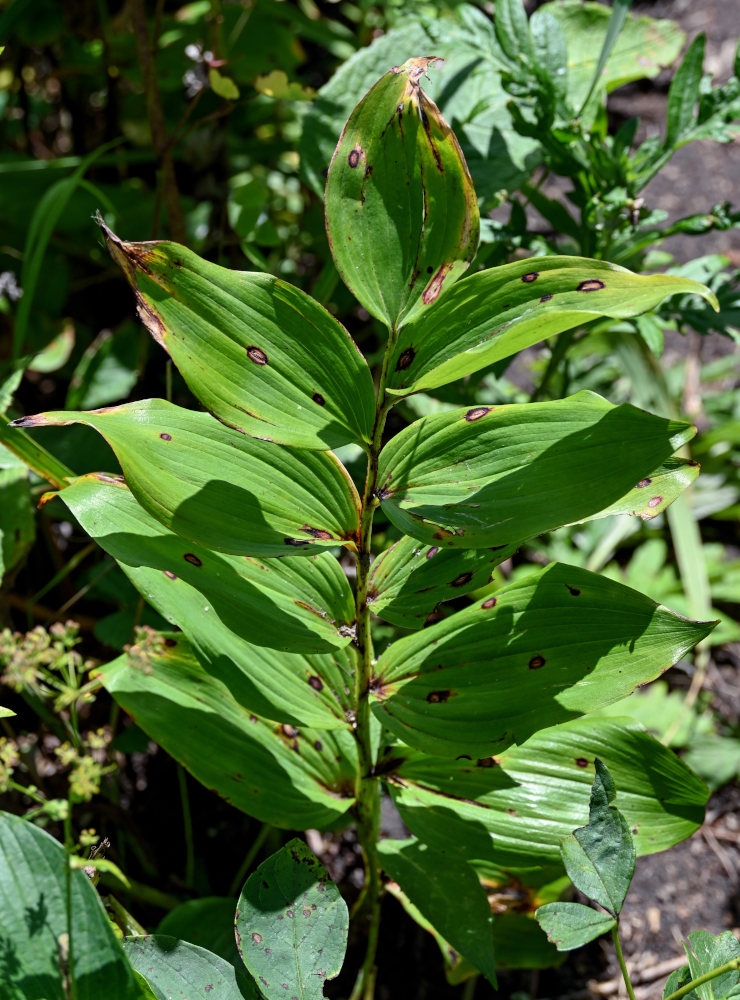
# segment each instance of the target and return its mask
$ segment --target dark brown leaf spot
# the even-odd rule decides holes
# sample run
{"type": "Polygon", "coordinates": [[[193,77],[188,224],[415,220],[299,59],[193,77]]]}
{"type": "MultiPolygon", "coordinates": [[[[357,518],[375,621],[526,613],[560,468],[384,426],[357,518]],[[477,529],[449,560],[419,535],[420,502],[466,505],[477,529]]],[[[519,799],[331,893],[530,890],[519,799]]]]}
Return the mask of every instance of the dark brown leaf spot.
{"type": "Polygon", "coordinates": [[[318,405],[323,407],[326,401],[322,394],[318,392],[314,392],[312,396],[312,400],[318,405]]]}
{"type": "Polygon", "coordinates": [[[359,162],[360,158],[360,152],[357,148],[350,151],[348,158],[348,163],[351,168],[356,168],[359,162]]]}
{"type": "Polygon", "coordinates": [[[306,907],[302,911],[304,918],[307,918],[311,916],[312,912],[310,908],[306,907]]]}
{"type": "Polygon", "coordinates": [[[177,579],[177,576],[172,572],[168,570],[164,570],[166,571],[163,571],[165,576],[166,576],[170,579],[175,580],[177,579]]]}
{"type": "Polygon", "coordinates": [[[454,580],[450,582],[450,586],[455,587],[459,587],[469,583],[473,576],[472,572],[468,571],[461,574],[457,576],[454,580]]]}
{"type": "Polygon", "coordinates": [[[576,758],[575,762],[578,767],[583,768],[587,767],[589,762],[586,758],[578,757],[580,758],[576,758]]]}
{"type": "Polygon", "coordinates": [[[324,687],[323,683],[320,678],[316,675],[311,675],[308,680],[309,685],[316,691],[321,691],[324,687]]]}
{"type": "Polygon", "coordinates": [[[395,369],[397,371],[405,370],[411,365],[415,357],[415,350],[413,347],[409,347],[402,352],[396,364],[395,369]]]}
{"type": "Polygon", "coordinates": [[[603,289],[605,286],[605,282],[600,279],[593,278],[591,279],[587,279],[583,281],[578,285],[576,290],[580,292],[591,292],[603,289]]]}
{"type": "Polygon", "coordinates": [[[541,296],[539,300],[542,304],[549,301],[553,298],[553,294],[548,294],[541,296]]]}
{"type": "Polygon", "coordinates": [[[262,349],[253,345],[246,348],[246,352],[249,359],[256,364],[263,366],[268,364],[268,356],[262,349]]]}
{"type": "Polygon", "coordinates": [[[171,441],[173,436],[168,433],[164,432],[159,434],[159,436],[161,440],[167,441],[171,441]]]}
{"type": "Polygon", "coordinates": [[[286,912],[287,917],[292,919],[295,915],[293,910],[289,908],[286,912]]]}
{"type": "Polygon", "coordinates": [[[283,541],[287,545],[298,547],[302,547],[308,544],[305,540],[301,539],[293,538],[289,537],[285,537],[283,541]]]}
{"type": "Polygon", "coordinates": [[[249,714],[249,721],[254,724],[258,722],[259,721],[257,716],[253,714],[249,714]]]}
{"type": "Polygon", "coordinates": [[[432,691],[427,694],[426,699],[427,703],[442,703],[447,701],[454,693],[448,689],[446,690],[442,690],[432,691]]]}
{"type": "Polygon", "coordinates": [[[651,478],[645,478],[636,484],[636,488],[643,488],[651,484],[652,481],[651,478]]]}
{"type": "Polygon", "coordinates": [[[202,561],[199,557],[192,553],[185,553],[183,558],[191,564],[197,567],[202,566],[202,561]]]}
{"type": "Polygon", "coordinates": [[[542,668],[545,665],[546,661],[544,657],[540,655],[537,655],[531,658],[528,665],[530,669],[534,670],[542,668]]]}
{"type": "Polygon", "coordinates": [[[263,939],[261,935],[257,932],[254,932],[251,936],[253,941],[257,944],[261,943],[263,939]]]}
{"type": "Polygon", "coordinates": [[[490,768],[495,767],[496,761],[493,757],[484,757],[486,758],[481,758],[476,761],[476,766],[483,768],[490,768]]]}
{"type": "Polygon", "coordinates": [[[304,524],[301,529],[303,531],[317,539],[325,540],[329,540],[333,538],[333,535],[327,530],[317,528],[304,524]]]}
{"type": "Polygon", "coordinates": [[[314,744],[314,748],[317,752],[321,752],[323,749],[323,745],[321,741],[319,740],[315,740],[313,746],[314,744]]]}
{"type": "Polygon", "coordinates": [[[169,648],[177,647],[177,640],[170,637],[166,637],[164,641],[164,645],[169,648]]]}
{"type": "Polygon", "coordinates": [[[465,413],[464,418],[467,422],[474,422],[482,418],[492,411],[493,407],[478,406],[480,407],[475,407],[469,410],[465,413]]]}
{"type": "Polygon", "coordinates": [[[521,277],[521,281],[527,283],[531,283],[537,280],[539,276],[539,272],[534,271],[526,274],[521,277]]]}
{"type": "Polygon", "coordinates": [[[299,730],[292,726],[288,724],[282,724],[280,728],[283,735],[291,739],[296,738],[299,734],[299,730]]]}
{"type": "Polygon", "coordinates": [[[425,628],[437,623],[442,619],[442,613],[436,606],[430,613],[425,620],[423,626],[425,628]]]}
{"type": "Polygon", "coordinates": [[[431,546],[428,550],[425,557],[426,559],[430,559],[437,555],[440,550],[438,546],[431,546]]]}
{"type": "Polygon", "coordinates": [[[496,596],[492,596],[483,601],[481,605],[481,609],[487,610],[496,606],[497,600],[496,596]]]}
{"type": "Polygon", "coordinates": [[[647,507],[653,508],[659,505],[662,501],[662,496],[653,496],[648,502],[647,507]]]}
{"type": "Polygon", "coordinates": [[[568,590],[572,596],[580,596],[581,592],[581,589],[566,584],[568,590]]]}

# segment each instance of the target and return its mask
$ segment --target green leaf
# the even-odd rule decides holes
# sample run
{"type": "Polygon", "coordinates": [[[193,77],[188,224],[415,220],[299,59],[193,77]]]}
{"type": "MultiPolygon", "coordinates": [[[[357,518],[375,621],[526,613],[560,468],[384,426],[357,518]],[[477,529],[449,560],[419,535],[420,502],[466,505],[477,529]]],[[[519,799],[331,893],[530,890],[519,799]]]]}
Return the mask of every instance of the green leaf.
{"type": "Polygon", "coordinates": [[[514,553],[516,545],[503,545],[492,550],[456,549],[442,549],[438,546],[421,545],[413,538],[406,536],[384,551],[372,565],[369,581],[368,602],[373,613],[385,620],[406,628],[418,629],[424,626],[438,604],[458,597],[489,583],[494,568],[514,553]]]}
{"type": "Polygon", "coordinates": [[[193,635],[196,620],[213,633],[214,649],[218,646],[218,635],[225,630],[252,644],[297,652],[316,652],[349,644],[355,612],[351,588],[336,558],[325,551],[311,558],[292,556],[266,560],[218,553],[186,541],[161,525],[137,503],[124,483],[92,475],[79,478],[58,495],[85,529],[118,562],[138,589],[168,620],[193,635]]]}
{"type": "Polygon", "coordinates": [[[174,996],[190,997],[205,996],[211,992],[219,1000],[259,1000],[260,995],[244,969],[233,965],[216,955],[193,944],[164,935],[157,934],[125,938],[123,944],[124,950],[133,968],[146,982],[157,1000],[170,1000],[174,996]]]}
{"type": "Polygon", "coordinates": [[[215,68],[210,68],[208,74],[210,87],[218,96],[224,99],[233,101],[238,100],[240,95],[238,88],[232,79],[222,74],[215,68]]]}
{"type": "Polygon", "coordinates": [[[494,21],[496,37],[504,53],[513,61],[518,61],[524,56],[532,57],[533,53],[525,9],[521,0],[498,0],[495,10],[494,21]]]}
{"type": "Polygon", "coordinates": [[[395,330],[405,318],[433,304],[467,268],[477,248],[479,233],[478,207],[473,184],[456,136],[419,84],[433,58],[413,58],[386,73],[355,108],[342,133],[330,165],[325,196],[327,232],[334,260],[343,280],[366,310],[395,330]]]}
{"type": "MultiPolygon", "coordinates": [[[[554,91],[560,98],[564,98],[567,92],[568,77],[566,40],[559,23],[545,8],[540,11],[538,16],[531,19],[529,23],[529,31],[532,41],[532,58],[540,71],[545,74],[552,85],[554,91]]],[[[496,22],[498,26],[499,19],[497,14],[496,22]]]]}
{"type": "Polygon", "coordinates": [[[596,772],[591,794],[588,824],[575,830],[561,845],[561,853],[567,873],[576,888],[616,917],[620,911],[634,872],[636,854],[629,827],[624,817],[613,804],[616,793],[614,783],[602,762],[597,758],[594,763],[596,772]]]}
{"type": "Polygon", "coordinates": [[[549,940],[554,943],[559,951],[569,951],[582,946],[616,927],[617,921],[608,914],[602,913],[582,904],[571,902],[558,902],[545,904],[537,910],[535,916],[540,925],[547,934],[549,940]]]}
{"type": "Polygon", "coordinates": [[[329,827],[340,819],[352,805],[356,753],[353,736],[347,731],[315,732],[265,720],[239,702],[221,679],[212,675],[196,660],[183,637],[152,637],[129,648],[128,653],[100,668],[99,675],[105,688],[142,729],[201,782],[247,814],[282,828],[329,827]]]}
{"type": "Polygon", "coordinates": [[[638,856],[664,850],[690,835],[702,824],[708,789],[678,757],[628,719],[583,718],[535,734],[527,742],[492,758],[437,758],[397,745],[392,749],[387,780],[393,798],[409,830],[435,850],[457,852],[477,867],[510,867],[560,864],[560,841],[587,820],[594,757],[606,761],[619,790],[620,808],[630,826],[638,856]]]}
{"type": "Polygon", "coordinates": [[[699,100],[705,48],[705,37],[702,32],[693,40],[672,80],[669,90],[664,145],[664,149],[673,149],[688,131],[693,122],[695,108],[699,100]]]}
{"type": "Polygon", "coordinates": [[[142,320],[157,341],[165,348],[195,395],[218,419],[257,438],[321,451],[351,442],[361,443],[370,441],[375,410],[373,382],[368,366],[344,327],[310,296],[272,275],[228,270],[203,260],[182,246],[169,242],[131,243],[122,241],[99,220],[109,251],[133,286],[142,320]]]}
{"type": "Polygon", "coordinates": [[[113,447],[134,497],[158,521],[181,536],[209,548],[238,555],[273,556],[309,552],[315,546],[354,545],[359,523],[359,497],[342,464],[331,454],[300,452],[258,441],[221,424],[208,414],[182,409],[163,400],[154,399],[89,412],[57,411],[21,418],[13,425],[29,427],[82,423],[95,428],[113,447]]]}
{"type": "Polygon", "coordinates": [[[75,409],[92,409],[125,399],[138,380],[140,360],[139,331],[132,322],[123,326],[114,334],[109,330],[103,330],[85,351],[76,366],[70,382],[64,408],[75,409]]]}
{"type": "MultiPolygon", "coordinates": [[[[688,966],[690,974],[687,983],[716,969],[733,960],[740,959],[740,943],[734,934],[729,930],[717,935],[713,935],[706,931],[700,930],[689,934],[684,946],[688,957],[688,966]]],[[[723,1000],[730,996],[737,996],[736,988],[740,982],[740,970],[730,970],[695,988],[694,994],[701,1000],[723,1000]]]]}
{"type": "Polygon", "coordinates": [[[34,541],[35,535],[35,521],[31,501],[31,496],[27,465],[0,443],[0,579],[20,562],[34,541]]]}
{"type": "Polygon", "coordinates": [[[605,316],[619,319],[632,317],[652,309],[670,295],[689,292],[702,296],[717,309],[716,297],[706,286],[674,275],[637,275],[624,268],[606,262],[577,257],[553,256],[521,260],[472,274],[452,287],[435,306],[403,326],[390,363],[389,393],[400,395],[435,388],[477,371],[560,332],[605,316]]]}
{"type": "Polygon", "coordinates": [[[378,659],[371,685],[372,706],[380,721],[409,745],[430,753],[487,755],[523,741],[542,728],[555,725],[622,698],[637,685],[656,678],[712,630],[714,623],[698,623],[678,616],[632,589],[576,567],[553,563],[429,628],[397,640],[378,659]]]}
{"type": "Polygon", "coordinates": [[[491,909],[484,890],[475,872],[465,861],[434,850],[415,840],[398,841],[386,839],[378,843],[380,862],[387,874],[398,884],[409,899],[454,949],[467,959],[497,988],[493,945],[491,909]]]}
{"type": "Polygon", "coordinates": [[[348,917],[347,908],[336,886],[329,878],[325,869],[301,841],[294,839],[260,865],[247,881],[239,900],[236,921],[237,944],[244,963],[259,985],[260,993],[268,1000],[282,1000],[286,997],[298,996],[303,1000],[318,1000],[323,997],[324,982],[337,976],[341,968],[347,945],[348,917]]]}
{"type": "Polygon", "coordinates": [[[158,937],[165,935],[190,943],[215,954],[228,961],[232,955],[237,958],[234,931],[234,915],[236,908],[236,900],[224,897],[204,897],[199,899],[188,900],[167,913],[157,926],[156,933],[158,937]]]}
{"type": "Polygon", "coordinates": [[[615,0],[597,65],[587,94],[580,109],[579,116],[583,115],[584,110],[588,104],[592,94],[596,91],[600,91],[603,85],[602,76],[604,70],[621,32],[631,4],[632,0],[615,0]]]}
{"type": "Polygon", "coordinates": [[[4,1000],[28,1000],[34,998],[61,1000],[68,996],[65,981],[69,975],[74,982],[76,1000],[99,1000],[102,996],[122,1000],[139,1000],[139,991],[95,889],[87,876],[80,870],[67,871],[67,857],[62,846],[47,833],[19,817],[0,812],[0,906],[3,934],[2,981],[0,988],[4,1000]]]}
{"type": "Polygon", "coordinates": [[[613,504],[619,512],[646,501],[649,509],[663,503],[663,497],[651,491],[648,499],[635,484],[649,474],[696,432],[691,424],[654,416],[625,403],[617,407],[585,389],[569,398],[552,402],[459,408],[417,420],[392,439],[379,455],[379,498],[388,517],[400,530],[430,544],[465,548],[509,544],[565,524],[604,515],[613,504]]]}
{"type": "MultiPolygon", "coordinates": [[[[692,976],[688,965],[685,965],[671,973],[666,981],[663,992],[663,1000],[676,991],[688,985],[692,980],[692,976]]],[[[693,989],[691,992],[685,995],[685,1000],[699,1000],[698,996],[693,989]]]]}
{"type": "Polygon", "coordinates": [[[658,468],[639,482],[617,501],[600,511],[597,517],[626,514],[639,516],[643,520],[649,520],[664,512],[696,479],[700,471],[699,463],[692,460],[678,459],[673,458],[666,461],[658,468]]]}

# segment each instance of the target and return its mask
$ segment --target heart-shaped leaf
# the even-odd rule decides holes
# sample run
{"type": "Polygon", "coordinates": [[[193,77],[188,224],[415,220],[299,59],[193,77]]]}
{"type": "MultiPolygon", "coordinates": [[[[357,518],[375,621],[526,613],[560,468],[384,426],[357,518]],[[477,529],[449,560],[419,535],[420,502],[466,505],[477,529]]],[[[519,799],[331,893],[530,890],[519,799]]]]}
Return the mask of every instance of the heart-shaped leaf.
{"type": "Polygon", "coordinates": [[[344,816],[352,804],[356,758],[355,740],[348,729],[316,732],[266,720],[238,701],[223,681],[206,671],[193,655],[184,637],[152,635],[131,647],[127,653],[101,668],[98,674],[104,686],[139,726],[197,779],[239,809],[260,820],[284,828],[328,827],[344,816]]]}
{"type": "Polygon", "coordinates": [[[347,944],[348,920],[347,908],[336,886],[329,878],[326,871],[302,841],[294,839],[260,865],[247,881],[239,900],[235,925],[239,953],[266,1000],[282,1000],[286,997],[299,997],[303,1000],[322,1000],[324,983],[336,977],[341,968],[347,944]]]}
{"type": "Polygon", "coordinates": [[[428,753],[488,755],[525,740],[534,733],[620,699],[639,684],[656,678],[713,629],[714,623],[696,623],[675,614],[632,589],[576,567],[553,563],[421,632],[397,640],[378,659],[371,684],[372,705],[379,719],[406,743],[428,753]]]}
{"type": "Polygon", "coordinates": [[[343,130],[329,168],[325,198],[327,233],[336,266],[345,283],[364,307],[393,330],[414,313],[428,308],[467,268],[475,252],[479,234],[479,213],[473,184],[456,137],[420,84],[433,58],[413,58],[385,74],[355,108],[343,130]]]}
{"type": "Polygon", "coordinates": [[[439,302],[404,325],[390,363],[389,393],[400,395],[435,388],[472,373],[555,334],[602,317],[630,318],[653,308],[669,295],[689,292],[703,297],[718,309],[715,294],[698,282],[672,275],[637,275],[622,267],[602,261],[563,256],[548,256],[521,260],[470,275],[452,287],[439,302]]]}
{"type": "MultiPolygon", "coordinates": [[[[389,518],[401,530],[432,545],[475,548],[516,542],[564,524],[579,521],[643,504],[648,511],[666,503],[668,495],[653,492],[649,481],[653,471],[696,432],[690,423],[653,416],[626,403],[616,407],[586,389],[569,398],[552,402],[461,408],[421,418],[396,435],[382,451],[379,464],[379,497],[389,518]]],[[[687,475],[671,481],[672,494],[689,480],[687,475]]]]}
{"type": "Polygon", "coordinates": [[[679,758],[629,719],[582,718],[537,733],[523,744],[492,758],[439,758],[398,745],[389,750],[387,782],[407,828],[433,849],[461,855],[483,873],[495,869],[540,865],[560,865],[560,841],[587,820],[595,757],[605,761],[619,789],[620,810],[629,823],[638,856],[663,850],[691,835],[701,825],[709,789],[679,758]]]}
{"type": "Polygon", "coordinates": [[[25,417],[14,422],[16,426],[29,427],[83,423],[96,429],[110,444],[120,462],[129,488],[141,505],[161,523],[183,537],[212,549],[239,555],[271,556],[293,554],[318,546],[354,545],[359,523],[359,497],[342,464],[330,453],[301,452],[256,440],[221,424],[208,414],[186,410],[163,400],[154,399],[87,412],[59,411],[25,417]]]}
{"type": "Polygon", "coordinates": [[[132,966],[145,981],[157,1000],[170,1000],[175,996],[206,996],[213,991],[213,996],[219,1000],[259,1000],[259,994],[253,982],[242,967],[235,966],[205,949],[170,936],[157,934],[124,938],[123,946],[127,957],[132,966]]]}
{"type": "Polygon", "coordinates": [[[79,478],[58,495],[85,529],[119,564],[142,594],[166,618],[192,636],[199,630],[212,636],[212,649],[223,648],[225,630],[251,644],[296,652],[318,652],[347,645],[351,639],[355,611],[351,588],[336,558],[324,551],[311,558],[293,556],[264,560],[215,552],[184,539],[161,525],[137,503],[124,483],[93,474],[79,478]]]}
{"type": "Polygon", "coordinates": [[[229,270],[208,262],[178,244],[166,242],[128,243],[120,240],[99,220],[109,251],[124,272],[136,294],[140,316],[156,340],[165,348],[197,398],[220,420],[255,437],[304,448],[323,450],[352,442],[362,443],[370,440],[375,411],[374,390],[369,368],[344,327],[310,296],[272,275],[229,270]]]}

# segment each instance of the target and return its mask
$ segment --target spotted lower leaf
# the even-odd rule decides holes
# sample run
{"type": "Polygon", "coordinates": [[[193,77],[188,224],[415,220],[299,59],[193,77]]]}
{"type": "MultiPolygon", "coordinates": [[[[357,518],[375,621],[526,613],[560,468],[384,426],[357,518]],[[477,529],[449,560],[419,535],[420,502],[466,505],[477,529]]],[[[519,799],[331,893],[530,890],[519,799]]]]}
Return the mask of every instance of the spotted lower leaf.
{"type": "Polygon", "coordinates": [[[608,262],[575,257],[554,256],[525,259],[473,274],[451,288],[442,300],[404,325],[391,360],[388,392],[399,395],[435,388],[472,373],[558,333],[601,317],[628,318],[648,311],[672,294],[689,293],[700,295],[718,309],[715,295],[703,284],[673,275],[638,275],[608,262]]]}
{"type": "Polygon", "coordinates": [[[618,788],[617,805],[629,823],[638,856],[663,850],[691,835],[702,822],[709,789],[678,757],[629,719],[585,718],[537,732],[521,746],[513,747],[495,757],[444,759],[397,746],[391,751],[397,764],[388,778],[390,791],[408,828],[431,848],[460,854],[482,873],[519,866],[560,865],[560,841],[587,821],[595,757],[605,761],[618,788]]]}
{"type": "Polygon", "coordinates": [[[555,563],[422,631],[395,641],[378,659],[371,685],[372,706],[379,719],[406,744],[431,754],[490,756],[525,740],[540,729],[561,723],[611,703],[666,670],[713,629],[715,623],[698,623],[679,616],[629,588],[575,567],[555,563]]]}
{"type": "Polygon", "coordinates": [[[423,91],[420,81],[434,58],[413,58],[385,74],[355,108],[345,126],[330,165],[325,197],[327,233],[338,272],[355,296],[370,313],[394,329],[416,313],[424,314],[467,268],[475,252],[479,234],[479,214],[474,188],[458,141],[436,106],[423,91]]]}
{"type": "Polygon", "coordinates": [[[323,546],[354,545],[359,523],[359,497],[342,464],[331,453],[303,452],[268,444],[226,427],[207,413],[189,411],[159,399],[86,412],[66,411],[44,413],[14,421],[17,426],[30,427],[83,423],[96,429],[110,443],[122,467],[128,485],[138,502],[161,523],[185,538],[209,548],[238,555],[274,556],[309,552],[323,546]]]}
{"type": "Polygon", "coordinates": [[[100,221],[108,248],[135,290],[141,318],[156,340],[165,348],[199,401],[222,421],[253,436],[303,448],[322,450],[370,440],[374,416],[374,390],[369,368],[344,327],[316,301],[297,288],[269,274],[229,270],[206,261],[184,247],[170,242],[128,243],[120,240],[100,221]]]}
{"type": "Polygon", "coordinates": [[[558,526],[614,513],[663,509],[690,481],[692,473],[679,463],[659,471],[654,489],[651,478],[655,469],[696,432],[690,423],[653,416],[628,404],[615,406],[586,389],[566,399],[552,402],[498,406],[478,405],[423,417],[404,429],[381,451],[378,495],[390,520],[401,530],[425,543],[439,547],[477,548],[514,543],[558,526]]]}
{"type": "Polygon", "coordinates": [[[100,668],[99,676],[105,688],[142,729],[202,783],[241,810],[257,819],[284,828],[326,827],[342,818],[353,803],[353,772],[356,766],[354,737],[347,731],[313,731],[264,719],[232,693],[222,679],[207,671],[194,655],[184,637],[154,635],[132,646],[126,654],[100,668]]]}

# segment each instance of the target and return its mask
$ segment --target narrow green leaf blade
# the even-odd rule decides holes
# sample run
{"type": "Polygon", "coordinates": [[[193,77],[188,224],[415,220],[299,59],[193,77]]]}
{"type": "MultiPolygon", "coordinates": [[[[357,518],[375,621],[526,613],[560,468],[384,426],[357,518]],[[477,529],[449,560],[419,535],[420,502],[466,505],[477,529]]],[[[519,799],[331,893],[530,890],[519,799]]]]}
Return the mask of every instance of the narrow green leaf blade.
{"type": "Polygon", "coordinates": [[[601,913],[585,905],[572,902],[546,903],[536,911],[535,917],[551,942],[557,947],[558,951],[569,951],[580,947],[613,929],[616,925],[616,920],[608,914],[601,913]]]}
{"type": "Polygon", "coordinates": [[[435,388],[481,369],[560,332],[602,317],[629,318],[650,310],[670,295],[689,292],[700,295],[718,309],[714,293],[698,282],[670,275],[637,275],[624,268],[606,262],[566,256],[533,257],[472,274],[457,284],[433,307],[404,326],[390,363],[389,392],[400,395],[435,388]]]}
{"type": "Polygon", "coordinates": [[[433,850],[426,845],[415,840],[398,841],[386,839],[377,843],[380,861],[387,874],[398,884],[409,899],[452,947],[482,972],[493,986],[497,987],[493,943],[491,910],[484,890],[475,872],[467,862],[433,850]]]}
{"type": "Polygon", "coordinates": [[[629,827],[624,817],[613,804],[616,793],[615,786],[604,764],[597,758],[594,763],[596,772],[591,794],[588,824],[577,829],[561,846],[561,855],[571,881],[584,894],[598,903],[616,917],[620,912],[634,873],[636,854],[629,827]]]}
{"type": "Polygon", "coordinates": [[[347,944],[348,920],[347,908],[336,886],[329,878],[327,872],[302,841],[294,839],[260,865],[247,881],[239,900],[235,924],[239,953],[266,1000],[278,1000],[295,996],[305,1000],[321,1000],[325,982],[336,977],[341,968],[347,944]]]}
{"type": "Polygon", "coordinates": [[[3,952],[1,994],[9,1000],[24,1000],[28,997],[62,1000],[66,997],[65,980],[68,975],[73,976],[77,1000],[99,1000],[104,996],[124,1000],[139,1000],[139,991],[97,893],[86,875],[79,869],[67,873],[67,857],[62,846],[47,833],[22,818],[0,812],[0,911],[2,915],[3,952]],[[68,924],[68,906],[72,924],[68,924]]]}
{"type": "MultiPolygon", "coordinates": [[[[690,423],[653,416],[626,403],[616,407],[585,389],[572,397],[554,402],[461,408],[421,418],[393,438],[381,453],[379,464],[379,495],[388,518],[407,534],[433,545],[477,548],[516,542],[561,525],[604,515],[615,504],[617,512],[634,501],[626,495],[635,492],[634,504],[644,503],[641,488],[635,486],[652,472],[696,432],[690,423]]],[[[649,490],[648,509],[668,499],[649,490]]]]}
{"type": "Polygon", "coordinates": [[[229,270],[208,262],[180,245],[166,242],[128,243],[120,240],[100,221],[109,251],[134,288],[141,318],[156,340],[166,349],[191,389],[206,408],[227,424],[256,437],[298,447],[322,450],[353,442],[369,442],[375,411],[374,391],[369,368],[344,327],[332,315],[305,293],[272,275],[229,270]]]}
{"type": "Polygon", "coordinates": [[[328,827],[339,820],[352,805],[356,751],[350,731],[317,732],[266,720],[238,701],[223,681],[206,670],[193,655],[183,637],[154,636],[131,647],[126,654],[100,668],[99,675],[104,686],[139,726],[202,783],[248,815],[282,828],[328,827]]]}
{"type": "Polygon", "coordinates": [[[674,76],[669,89],[664,148],[671,149],[677,144],[688,130],[693,120],[694,111],[699,99],[704,57],[705,43],[705,34],[699,34],[692,42],[674,76]]]}
{"type": "Polygon", "coordinates": [[[186,410],[162,400],[154,399],[89,412],[59,411],[21,418],[15,426],[31,427],[80,423],[93,427],[108,441],[120,462],[129,488],[142,506],[161,523],[183,537],[212,549],[238,555],[276,556],[310,551],[312,547],[354,545],[359,525],[359,497],[342,464],[330,453],[300,452],[258,441],[225,426],[208,414],[186,410]]]}
{"type": "Polygon", "coordinates": [[[385,74],[354,109],[342,133],[329,168],[325,198],[327,233],[337,268],[345,283],[368,312],[394,329],[413,312],[427,309],[466,270],[476,250],[479,233],[479,215],[475,193],[465,160],[455,135],[419,84],[433,58],[413,58],[385,74]]]}
{"type": "Polygon", "coordinates": [[[214,649],[218,648],[221,635],[227,630],[250,644],[295,652],[318,652],[348,645],[355,613],[350,586],[336,558],[324,551],[313,557],[291,556],[267,560],[219,553],[185,540],[160,524],[138,504],[124,483],[93,474],[79,478],[58,494],[86,531],[118,562],[140,592],[171,622],[192,634],[198,621],[211,635],[214,649]]]}
{"type": "Polygon", "coordinates": [[[663,850],[691,835],[702,824],[709,789],[679,758],[629,719],[582,718],[539,732],[522,745],[496,756],[478,759],[433,757],[398,745],[392,749],[393,763],[387,779],[391,793],[409,830],[435,850],[457,852],[480,869],[560,864],[560,842],[587,820],[594,758],[606,761],[619,790],[619,807],[630,826],[638,856],[663,850]]]}
{"type": "Polygon", "coordinates": [[[516,551],[517,545],[505,545],[483,550],[465,549],[443,549],[436,545],[431,546],[421,545],[416,539],[405,536],[382,553],[372,565],[369,582],[368,601],[374,614],[385,620],[406,628],[418,629],[433,622],[436,606],[490,583],[492,570],[516,551]]]}
{"type": "Polygon", "coordinates": [[[233,966],[222,958],[193,944],[165,935],[157,934],[125,938],[123,942],[124,951],[131,965],[144,979],[158,1000],[171,1000],[172,996],[193,997],[206,996],[213,991],[213,996],[221,1000],[259,1000],[259,993],[243,968],[233,966]]]}
{"type": "Polygon", "coordinates": [[[713,623],[696,623],[679,616],[629,588],[576,567],[555,563],[499,590],[496,594],[418,633],[398,639],[378,659],[371,685],[372,706],[379,719],[404,742],[428,753],[485,756],[521,742],[544,727],[555,725],[622,698],[636,686],[656,678],[713,629],[713,623]]]}

